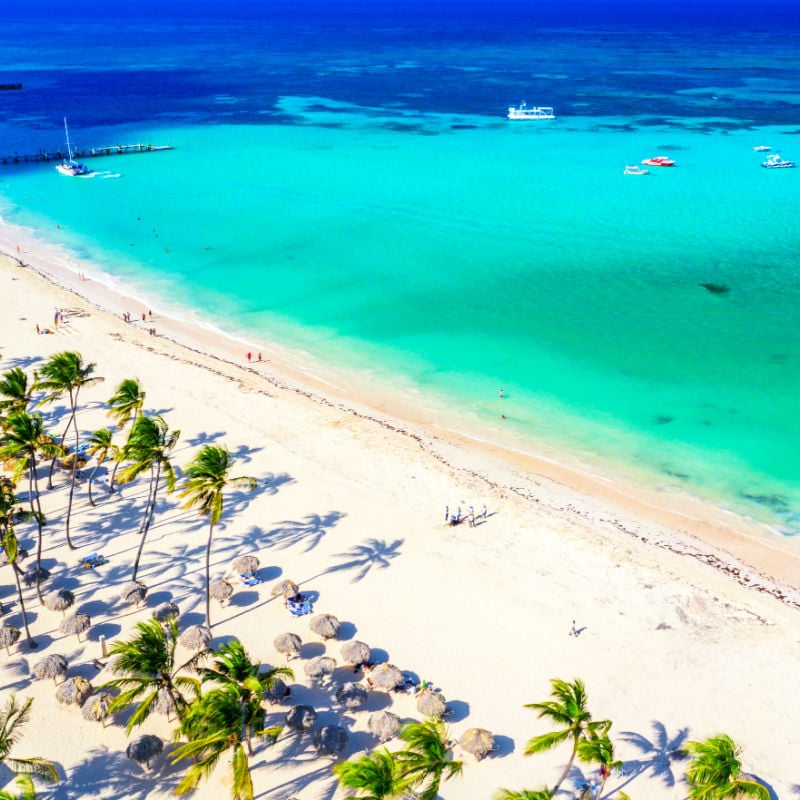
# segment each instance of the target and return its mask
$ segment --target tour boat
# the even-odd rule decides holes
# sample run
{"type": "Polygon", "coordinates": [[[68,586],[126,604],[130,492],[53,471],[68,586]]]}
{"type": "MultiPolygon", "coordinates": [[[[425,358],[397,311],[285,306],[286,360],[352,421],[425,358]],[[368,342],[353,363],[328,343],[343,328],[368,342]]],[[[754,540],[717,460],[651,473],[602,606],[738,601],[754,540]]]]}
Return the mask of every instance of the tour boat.
{"type": "Polygon", "coordinates": [[[70,143],[66,118],[64,118],[64,122],[67,148],[69,158],[56,166],[56,170],[61,174],[72,177],[85,176],[90,175],[92,171],[83,164],[74,160],[72,154],[70,143]]]}
{"type": "Polygon", "coordinates": [[[796,167],[796,163],[788,160],[782,159],[778,153],[768,156],[766,160],[761,163],[762,167],[771,169],[784,168],[792,168],[796,167]]]}
{"type": "Polygon", "coordinates": [[[637,165],[626,165],[625,169],[623,174],[628,175],[645,175],[649,174],[649,170],[643,169],[637,165]]]}
{"type": "Polygon", "coordinates": [[[753,151],[758,152],[765,152],[771,150],[770,146],[759,145],[761,146],[755,146],[753,147],[753,151]]]}
{"type": "Polygon", "coordinates": [[[643,160],[642,163],[647,166],[670,167],[675,165],[675,161],[665,156],[657,156],[643,160]]]}
{"type": "Polygon", "coordinates": [[[522,102],[519,107],[509,107],[507,117],[510,120],[535,120],[556,119],[552,107],[534,107],[528,108],[525,102],[522,102]]]}

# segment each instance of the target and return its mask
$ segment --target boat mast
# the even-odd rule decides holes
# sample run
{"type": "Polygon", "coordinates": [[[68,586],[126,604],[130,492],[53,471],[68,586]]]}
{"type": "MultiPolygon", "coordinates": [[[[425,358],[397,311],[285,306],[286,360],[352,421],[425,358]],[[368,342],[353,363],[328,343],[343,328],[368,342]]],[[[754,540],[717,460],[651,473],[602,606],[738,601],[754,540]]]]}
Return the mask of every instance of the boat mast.
{"type": "Polygon", "coordinates": [[[67,149],[68,147],[69,162],[71,163],[73,160],[71,149],[68,132],[67,121],[65,116],[64,121],[65,130],[67,149]]]}

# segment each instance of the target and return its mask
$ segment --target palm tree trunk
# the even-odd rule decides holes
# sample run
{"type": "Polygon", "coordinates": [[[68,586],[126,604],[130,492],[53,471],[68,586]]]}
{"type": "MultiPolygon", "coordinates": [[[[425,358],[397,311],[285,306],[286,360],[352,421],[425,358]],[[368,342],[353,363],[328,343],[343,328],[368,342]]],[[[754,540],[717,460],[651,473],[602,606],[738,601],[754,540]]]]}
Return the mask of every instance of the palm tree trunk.
{"type": "Polygon", "coordinates": [[[70,523],[73,500],[78,457],[79,437],[79,432],[76,419],[77,401],[78,390],[76,389],[74,399],[70,391],[70,397],[72,405],[72,413],[71,417],[75,436],[75,447],[72,460],[72,466],[70,487],[66,517],[66,522],[65,529],[67,542],[70,549],[74,551],[75,547],[70,538],[70,523]]]}
{"type": "Polygon", "coordinates": [[[152,499],[151,504],[148,497],[148,506],[146,506],[144,520],[144,530],[141,532],[140,541],[134,565],[132,580],[135,582],[143,548],[155,508],[155,497],[160,477],[160,465],[159,463],[154,478],[151,478],[151,486],[156,487],[151,491],[152,499]]]}
{"type": "Polygon", "coordinates": [[[29,628],[22,590],[18,571],[15,569],[13,570],[16,582],[23,622],[29,648],[34,649],[38,647],[38,645],[32,637],[29,628]]]}
{"type": "Polygon", "coordinates": [[[566,779],[573,765],[577,750],[577,745],[578,741],[576,738],[571,755],[562,774],[552,789],[552,795],[554,798],[558,791],[560,786],[566,779]]]}
{"type": "Polygon", "coordinates": [[[92,492],[92,483],[98,469],[104,459],[97,462],[95,467],[92,471],[89,478],[88,483],[88,498],[92,507],[97,506],[93,499],[92,492]]]}
{"type": "Polygon", "coordinates": [[[148,486],[148,495],[146,500],[144,512],[138,533],[140,535],[144,535],[147,525],[147,521],[151,504],[154,494],[155,488],[153,478],[154,473],[151,468],[151,477],[148,486]]]}
{"type": "Polygon", "coordinates": [[[42,535],[43,521],[38,493],[38,483],[36,476],[35,454],[31,452],[29,466],[29,497],[31,512],[36,520],[38,530],[36,564],[36,590],[39,601],[43,604],[43,598],[40,586],[40,577],[43,533],[42,535]],[[34,497],[38,508],[38,514],[34,504],[34,497]]]}
{"type": "MultiPolygon", "coordinates": [[[[48,481],[47,490],[53,490],[52,478],[54,468],[58,455],[52,458],[48,474],[48,481]]],[[[60,441],[59,445],[63,448],[65,440],[72,422],[73,411],[68,422],[60,441]]]]}
{"type": "Polygon", "coordinates": [[[214,523],[210,520],[209,525],[209,533],[206,551],[206,562],[205,566],[206,580],[206,624],[210,631],[211,628],[210,607],[210,557],[214,523]]]}

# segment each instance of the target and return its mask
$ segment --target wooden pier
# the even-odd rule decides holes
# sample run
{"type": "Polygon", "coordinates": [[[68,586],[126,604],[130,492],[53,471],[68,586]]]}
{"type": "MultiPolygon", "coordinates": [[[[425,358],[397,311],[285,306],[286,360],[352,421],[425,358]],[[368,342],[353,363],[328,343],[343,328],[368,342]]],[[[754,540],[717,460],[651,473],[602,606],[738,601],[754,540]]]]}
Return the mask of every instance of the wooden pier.
{"type": "MultiPolygon", "coordinates": [[[[170,150],[174,149],[172,145],[156,145],[141,143],[135,144],[123,144],[85,149],[77,148],[73,150],[72,156],[75,161],[98,157],[170,150]]],[[[0,156],[0,164],[5,165],[68,160],[70,155],[64,150],[59,149],[53,152],[41,151],[31,154],[17,154],[0,156]]]]}

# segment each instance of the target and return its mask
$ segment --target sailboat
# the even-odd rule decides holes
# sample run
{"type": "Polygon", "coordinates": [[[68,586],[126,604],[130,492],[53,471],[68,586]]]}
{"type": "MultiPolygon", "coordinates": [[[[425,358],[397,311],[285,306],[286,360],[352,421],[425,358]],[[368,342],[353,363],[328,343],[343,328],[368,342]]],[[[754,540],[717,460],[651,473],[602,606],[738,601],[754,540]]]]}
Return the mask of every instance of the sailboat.
{"type": "Polygon", "coordinates": [[[64,118],[66,141],[69,159],[61,162],[55,169],[61,174],[73,177],[90,175],[92,171],[83,164],[74,160],[71,149],[66,118],[64,118]]]}

